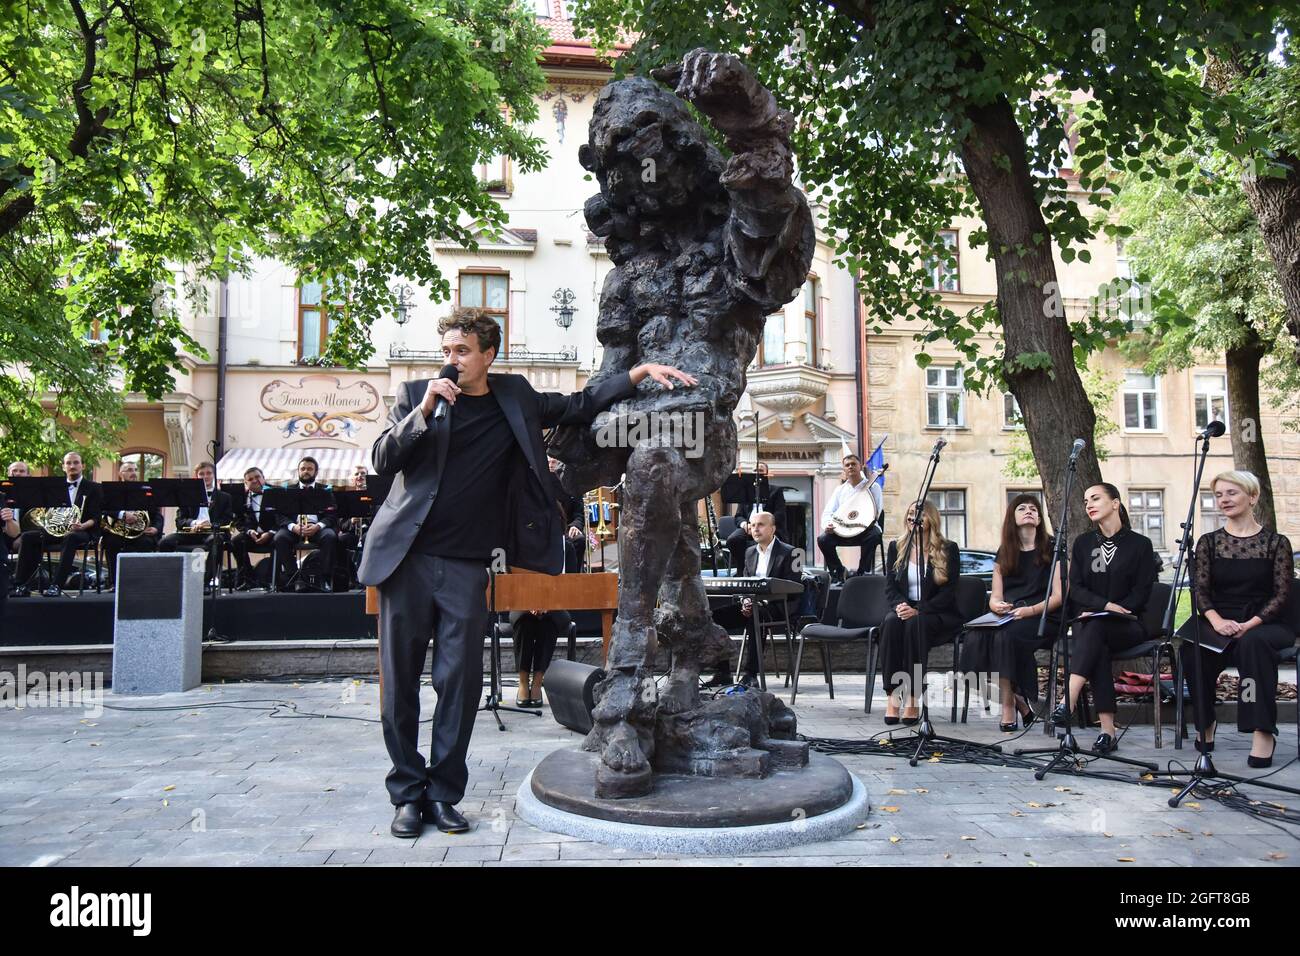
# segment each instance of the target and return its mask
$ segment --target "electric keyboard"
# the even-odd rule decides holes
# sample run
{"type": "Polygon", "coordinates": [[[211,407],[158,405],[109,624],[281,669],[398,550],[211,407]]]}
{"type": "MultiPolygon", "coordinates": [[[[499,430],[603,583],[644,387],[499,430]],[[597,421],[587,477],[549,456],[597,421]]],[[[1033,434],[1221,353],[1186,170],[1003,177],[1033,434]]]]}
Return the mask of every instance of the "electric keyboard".
{"type": "Polygon", "coordinates": [[[786,595],[803,594],[804,587],[802,583],[779,578],[755,577],[705,577],[705,593],[719,595],[733,594],[756,595],[786,595]]]}

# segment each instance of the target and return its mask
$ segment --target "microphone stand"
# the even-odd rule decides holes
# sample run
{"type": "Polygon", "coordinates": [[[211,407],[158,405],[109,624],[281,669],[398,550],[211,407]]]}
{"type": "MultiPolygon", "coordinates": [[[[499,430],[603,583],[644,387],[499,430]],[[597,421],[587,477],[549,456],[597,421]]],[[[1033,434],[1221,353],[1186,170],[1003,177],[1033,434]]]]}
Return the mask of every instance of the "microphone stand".
{"type": "MultiPolygon", "coordinates": [[[[1184,674],[1180,649],[1187,642],[1187,638],[1179,638],[1172,627],[1180,582],[1184,573],[1190,578],[1195,558],[1191,545],[1192,524],[1205,462],[1210,448],[1211,429],[1207,427],[1200,436],[1201,441],[1186,521],[1182,525],[1179,548],[1175,566],[1173,585],[1162,623],[1162,633],[1170,642],[1178,656],[1175,681],[1175,749],[1181,749],[1184,714],[1183,696],[1184,674]]],[[[1300,789],[1262,780],[1219,772],[1209,753],[1201,753],[1195,763],[1188,783],[1175,795],[1169,798],[1168,806],[1176,808],[1193,789],[1212,780],[1231,785],[1245,783],[1300,796],[1300,789]]],[[[1184,626],[1191,627],[1191,643],[1197,664],[1197,678],[1191,688],[1195,724],[1202,724],[1207,706],[1213,713],[1214,701],[1204,700],[1200,671],[1206,664],[1201,657],[1200,620],[1195,587],[1190,586],[1191,616],[1184,626]]],[[[1171,772],[1169,776],[1182,776],[1171,772]]]]}
{"type": "MultiPolygon", "coordinates": [[[[1054,754],[1047,765],[1035,771],[1035,780],[1043,780],[1048,773],[1070,761],[1077,770],[1082,766],[1073,758],[1081,754],[1140,767],[1155,773],[1158,769],[1154,764],[1080,748],[1072,730],[1073,708],[1069,707],[1070,644],[1066,636],[1069,594],[1069,556],[1067,547],[1069,502],[1077,469],[1077,451],[1069,459],[1058,521],[1056,528],[1057,533],[1052,566],[1049,570],[1048,588],[1039,624],[1038,637],[1040,642],[1045,633],[1052,586],[1056,567],[1060,566],[1063,598],[1057,632],[1056,641],[1062,648],[1062,659],[1065,675],[1066,719],[1058,747],[1019,749],[1014,751],[1014,755],[1054,754]]],[[[1055,673],[1049,675],[1048,719],[1044,721],[1044,733],[1048,732],[1055,701],[1055,673]]]]}
{"type": "MultiPolygon", "coordinates": [[[[917,689],[921,708],[920,719],[913,733],[900,739],[904,746],[915,742],[915,749],[909,761],[909,766],[916,767],[923,749],[935,742],[944,742],[1001,754],[1001,746],[997,744],[984,744],[936,734],[930,717],[924,677],[928,656],[928,642],[925,629],[927,601],[924,595],[924,586],[927,573],[925,548],[920,546],[924,524],[924,507],[940,458],[941,450],[946,444],[945,439],[938,439],[930,456],[918,495],[912,506],[913,517],[899,565],[907,570],[908,575],[912,575],[911,554],[914,546],[919,554],[915,574],[919,583],[915,630],[918,641],[922,648],[920,672],[917,676],[919,685],[917,689]]],[[[950,575],[961,573],[959,568],[950,569],[950,575]]],[[[896,573],[887,568],[885,573],[896,573]]]]}
{"type": "Polygon", "coordinates": [[[498,614],[496,610],[496,573],[493,566],[488,564],[489,584],[490,660],[489,684],[484,703],[478,711],[491,711],[498,725],[498,730],[503,732],[507,729],[501,718],[500,711],[507,711],[542,717],[542,711],[512,706],[502,703],[501,650],[498,614]]]}

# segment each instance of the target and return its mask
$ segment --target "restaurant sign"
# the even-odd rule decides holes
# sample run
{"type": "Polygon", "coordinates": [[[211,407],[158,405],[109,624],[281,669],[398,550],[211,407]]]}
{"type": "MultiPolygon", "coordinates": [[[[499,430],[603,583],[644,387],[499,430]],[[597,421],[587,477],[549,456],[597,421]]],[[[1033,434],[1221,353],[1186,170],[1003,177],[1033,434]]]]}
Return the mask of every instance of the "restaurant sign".
{"type": "Polygon", "coordinates": [[[380,394],[372,384],[363,380],[344,385],[335,375],[311,374],[300,377],[296,382],[277,379],[266,385],[261,392],[260,405],[267,414],[261,416],[261,421],[273,423],[286,438],[323,438],[347,440],[352,438],[363,425],[378,421],[383,403],[380,394]]]}

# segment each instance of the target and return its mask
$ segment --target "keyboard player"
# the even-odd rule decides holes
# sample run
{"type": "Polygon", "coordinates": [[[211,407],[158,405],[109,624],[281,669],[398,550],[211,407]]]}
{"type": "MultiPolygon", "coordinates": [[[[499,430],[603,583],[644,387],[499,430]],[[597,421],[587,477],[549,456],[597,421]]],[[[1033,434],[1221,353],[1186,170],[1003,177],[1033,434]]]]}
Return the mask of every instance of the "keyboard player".
{"type": "MultiPolygon", "coordinates": [[[[755,542],[745,552],[744,577],[779,578],[801,584],[803,570],[797,566],[795,549],[777,537],[775,519],[772,513],[764,511],[755,514],[749,523],[755,542]]],[[[752,598],[746,597],[734,603],[718,608],[713,614],[715,622],[731,633],[748,630],[752,637],[746,644],[742,681],[747,687],[757,683],[758,665],[757,642],[752,639],[754,605],[752,598]]],[[[800,592],[783,597],[777,597],[760,605],[759,612],[763,621],[778,620],[788,611],[794,611],[801,598],[800,592]],[[786,601],[787,607],[782,607],[781,600],[786,601]]],[[[731,685],[730,659],[716,662],[716,674],[707,686],[713,687],[731,685]]]]}

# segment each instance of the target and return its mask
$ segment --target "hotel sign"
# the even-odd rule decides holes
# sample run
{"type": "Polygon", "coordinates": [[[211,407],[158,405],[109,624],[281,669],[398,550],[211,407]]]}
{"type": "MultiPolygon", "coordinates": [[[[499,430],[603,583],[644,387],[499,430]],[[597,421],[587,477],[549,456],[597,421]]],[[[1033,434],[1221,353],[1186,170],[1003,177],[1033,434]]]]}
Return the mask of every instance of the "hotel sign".
{"type": "Polygon", "coordinates": [[[363,380],[344,385],[338,377],[321,374],[308,374],[294,381],[276,379],[263,388],[260,397],[261,408],[267,413],[260,416],[262,421],[274,424],[286,438],[322,438],[350,440],[363,425],[378,421],[383,403],[381,396],[373,385],[363,380]]]}

